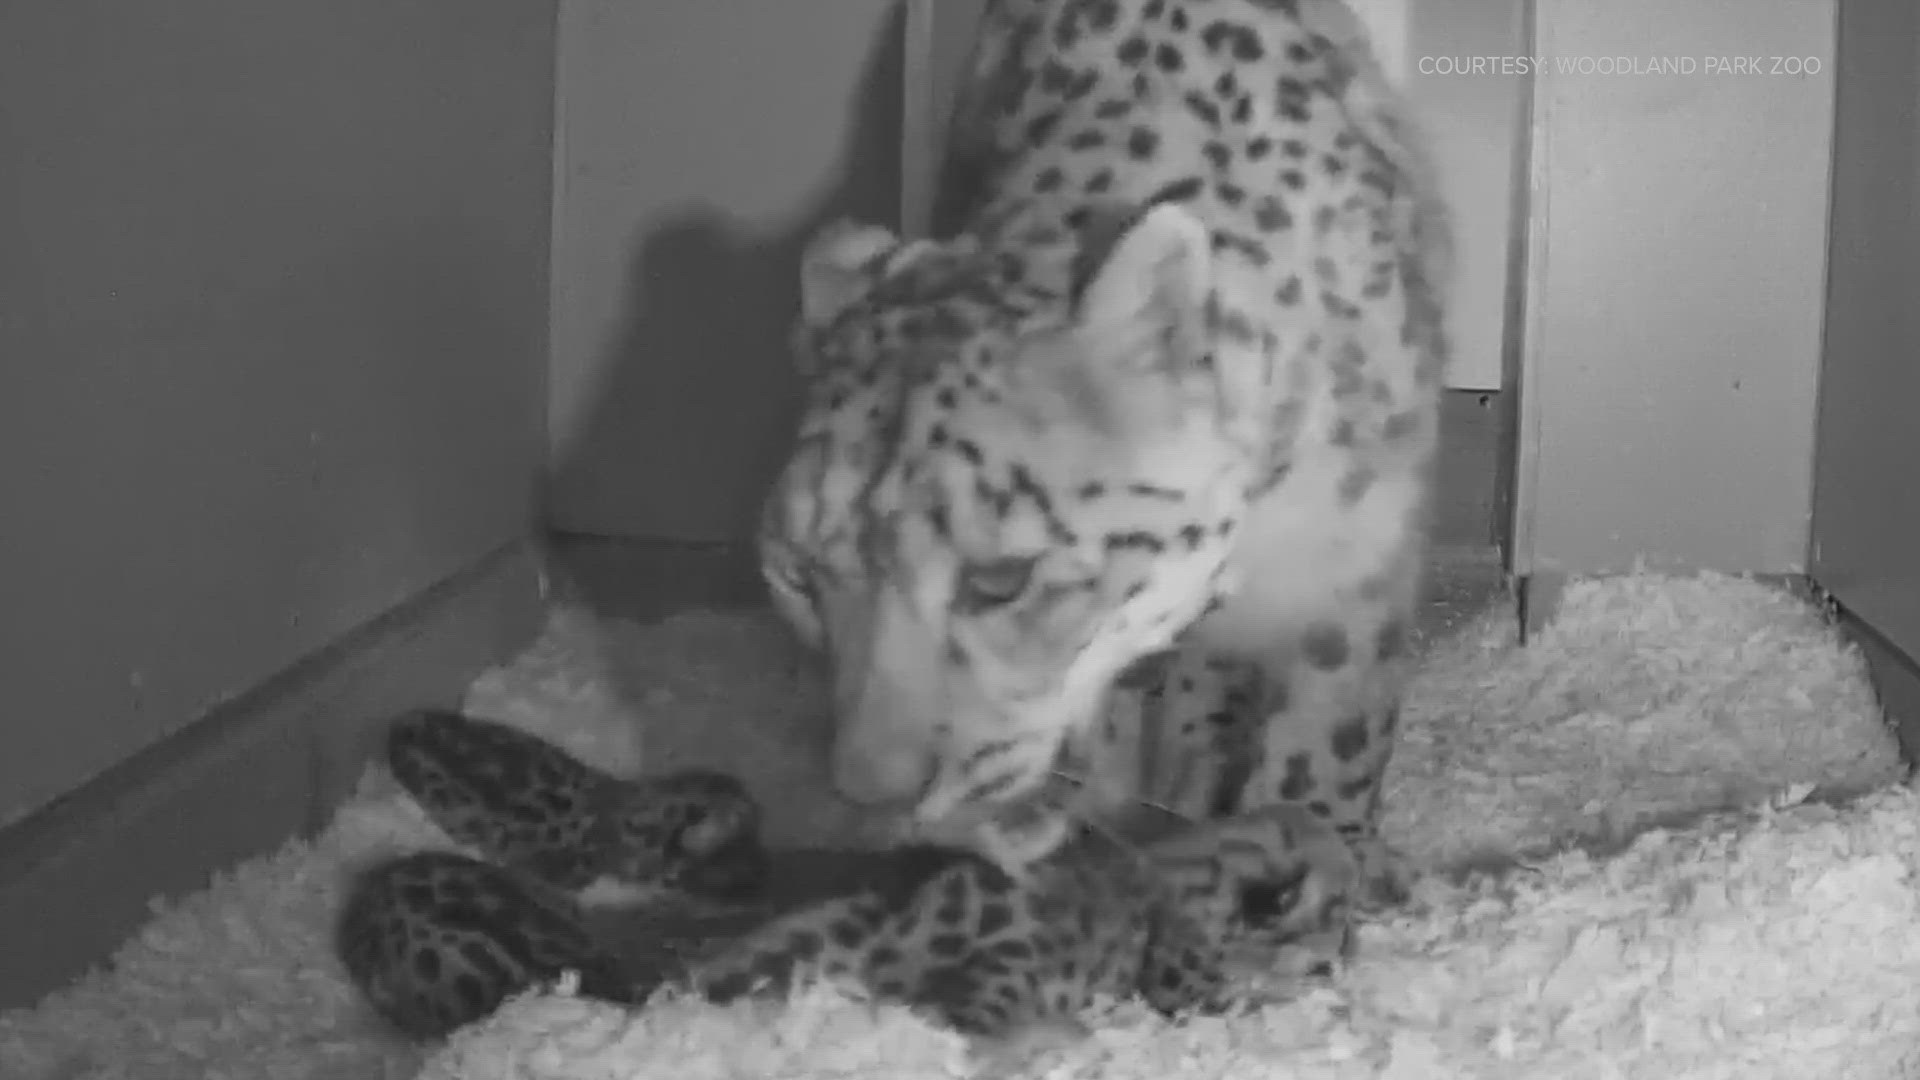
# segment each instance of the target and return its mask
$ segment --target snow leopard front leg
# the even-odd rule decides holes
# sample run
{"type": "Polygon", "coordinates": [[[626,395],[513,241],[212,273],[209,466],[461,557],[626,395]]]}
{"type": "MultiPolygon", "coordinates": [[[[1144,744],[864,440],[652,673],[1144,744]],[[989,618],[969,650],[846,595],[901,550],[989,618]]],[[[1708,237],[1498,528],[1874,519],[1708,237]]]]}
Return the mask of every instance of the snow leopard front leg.
{"type": "Polygon", "coordinates": [[[1362,904],[1393,906],[1406,898],[1405,875],[1398,859],[1378,833],[1383,780],[1394,749],[1401,704],[1411,670],[1411,639],[1423,579],[1417,545],[1410,547],[1388,570],[1341,592],[1327,609],[1299,621],[1298,628],[1258,660],[1257,726],[1251,741],[1260,749],[1241,802],[1243,809],[1274,802],[1302,803],[1346,838],[1359,862],[1362,904]]]}

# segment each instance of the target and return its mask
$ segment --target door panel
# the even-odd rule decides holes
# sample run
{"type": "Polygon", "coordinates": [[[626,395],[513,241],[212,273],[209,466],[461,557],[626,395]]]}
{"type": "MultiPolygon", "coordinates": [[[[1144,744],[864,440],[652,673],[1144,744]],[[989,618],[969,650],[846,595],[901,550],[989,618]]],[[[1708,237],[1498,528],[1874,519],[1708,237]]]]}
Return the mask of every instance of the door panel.
{"type": "Polygon", "coordinates": [[[1910,0],[1842,0],[1840,12],[1829,280],[1816,455],[1812,571],[1816,580],[1865,623],[1911,657],[1920,657],[1920,424],[1912,414],[1920,396],[1920,339],[1915,314],[1920,258],[1916,258],[1917,97],[1920,93],[1920,18],[1910,0]]]}

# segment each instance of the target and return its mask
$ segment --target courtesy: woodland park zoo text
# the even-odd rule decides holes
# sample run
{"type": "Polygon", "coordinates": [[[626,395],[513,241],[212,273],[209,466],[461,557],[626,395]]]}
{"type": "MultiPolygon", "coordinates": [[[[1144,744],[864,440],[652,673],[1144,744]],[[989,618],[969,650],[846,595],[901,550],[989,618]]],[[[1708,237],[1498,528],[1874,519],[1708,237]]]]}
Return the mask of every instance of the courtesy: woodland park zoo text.
{"type": "Polygon", "coordinates": [[[1594,56],[1538,56],[1516,55],[1451,56],[1421,56],[1414,67],[1420,75],[1447,76],[1522,76],[1539,73],[1560,75],[1633,76],[1688,75],[1723,76],[1813,76],[1821,74],[1826,64],[1819,56],[1761,55],[1594,56]]]}

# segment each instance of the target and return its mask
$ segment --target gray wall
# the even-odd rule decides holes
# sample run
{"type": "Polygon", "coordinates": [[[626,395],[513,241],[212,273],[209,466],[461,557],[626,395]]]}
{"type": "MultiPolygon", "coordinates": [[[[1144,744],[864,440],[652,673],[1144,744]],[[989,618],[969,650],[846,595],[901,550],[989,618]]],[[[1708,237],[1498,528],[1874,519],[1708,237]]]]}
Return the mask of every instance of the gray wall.
{"type": "Polygon", "coordinates": [[[1537,0],[1535,53],[1549,59],[1741,56],[1814,58],[1822,74],[1560,75],[1550,70],[1535,82],[1526,357],[1522,374],[1515,563],[1519,570],[1617,571],[1635,563],[1790,573],[1806,568],[1815,405],[1823,305],[1834,71],[1832,0],[1537,0]]]}
{"type": "Polygon", "coordinates": [[[142,5],[96,0],[25,0],[0,7],[0,502],[0,679],[9,699],[0,726],[0,821],[36,807],[526,529],[541,448],[554,4],[537,0],[178,0],[142,5]]]}
{"type": "Polygon", "coordinates": [[[901,14],[897,0],[574,0],[561,6],[551,389],[552,518],[563,531],[690,541],[735,541],[747,536],[762,493],[788,443],[797,390],[786,346],[797,299],[800,244],[826,218],[848,213],[893,225],[898,219],[901,14]]]}
{"type": "Polygon", "coordinates": [[[1912,414],[1920,392],[1920,197],[1920,18],[1910,0],[1845,0],[1841,6],[1829,292],[1818,432],[1812,572],[1847,608],[1910,657],[1920,657],[1920,427],[1912,414]]]}

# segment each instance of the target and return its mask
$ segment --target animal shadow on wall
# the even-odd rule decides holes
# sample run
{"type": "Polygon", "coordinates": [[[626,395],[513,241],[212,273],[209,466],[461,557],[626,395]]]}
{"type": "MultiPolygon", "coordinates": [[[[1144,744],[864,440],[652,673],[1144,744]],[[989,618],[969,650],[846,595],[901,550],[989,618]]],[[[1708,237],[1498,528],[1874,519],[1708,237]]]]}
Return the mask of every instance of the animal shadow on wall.
{"type": "MultiPolygon", "coordinates": [[[[596,365],[597,379],[576,429],[556,444],[552,496],[558,528],[591,531],[580,523],[617,519],[620,533],[667,541],[661,570],[635,582],[622,559],[622,581],[607,581],[585,571],[559,585],[596,608],[651,620],[691,605],[762,603],[765,590],[754,567],[751,537],[762,497],[789,449],[800,389],[788,343],[799,300],[799,258],[820,226],[843,215],[897,227],[900,203],[902,38],[904,6],[896,5],[867,55],[841,157],[820,191],[776,229],[756,230],[709,203],[648,224],[633,253],[625,319],[596,365]]],[[[851,807],[832,805],[824,757],[829,724],[822,705],[793,730],[779,730],[764,710],[664,699],[657,679],[608,664],[623,704],[646,717],[642,762],[646,772],[694,766],[721,768],[739,774],[767,804],[770,840],[844,831],[854,819],[851,807]]],[[[772,688],[805,674],[807,661],[796,647],[758,662],[772,688]]],[[[756,687],[689,685],[687,694],[724,694],[729,705],[764,693],[756,687]]],[[[773,705],[773,717],[791,714],[791,689],[773,705]]]]}
{"type": "MultiPolygon", "coordinates": [[[[904,4],[897,4],[876,34],[850,102],[848,124],[819,126],[840,139],[840,160],[824,171],[810,194],[797,179],[794,206],[783,222],[761,226],[689,191],[683,208],[644,221],[632,247],[623,316],[616,331],[578,346],[594,350],[590,386],[569,388],[582,404],[572,417],[558,417],[551,498],[556,527],[566,531],[739,548],[731,576],[753,584],[740,600],[758,598],[757,576],[742,562],[761,498],[788,449],[800,389],[787,344],[799,300],[798,260],[808,240],[826,223],[843,215],[893,226],[899,218],[904,4]]],[[[783,168],[778,146],[769,146],[765,156],[741,155],[776,173],[783,168]]],[[[694,581],[683,601],[712,597],[714,581],[694,581]]],[[[714,139],[744,137],[715,123],[714,139]]],[[[679,581],[658,582],[669,592],[679,581]]]]}

